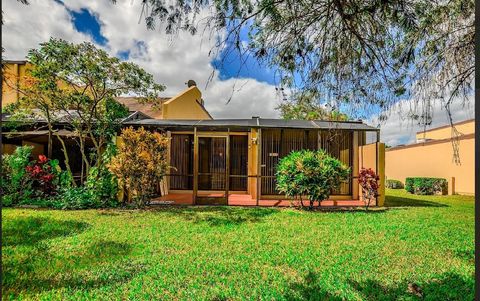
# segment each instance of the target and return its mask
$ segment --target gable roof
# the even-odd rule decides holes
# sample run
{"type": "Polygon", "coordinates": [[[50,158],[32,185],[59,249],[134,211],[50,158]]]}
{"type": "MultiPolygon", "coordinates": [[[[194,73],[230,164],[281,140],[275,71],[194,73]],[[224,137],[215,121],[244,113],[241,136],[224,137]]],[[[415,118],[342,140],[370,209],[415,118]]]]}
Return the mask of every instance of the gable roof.
{"type": "Polygon", "coordinates": [[[116,97],[115,99],[120,103],[124,105],[128,108],[130,112],[141,112],[155,119],[157,118],[161,118],[162,114],[162,104],[166,102],[172,98],[168,97],[158,97],[158,105],[148,104],[143,104],[138,102],[139,97],[116,97]]]}

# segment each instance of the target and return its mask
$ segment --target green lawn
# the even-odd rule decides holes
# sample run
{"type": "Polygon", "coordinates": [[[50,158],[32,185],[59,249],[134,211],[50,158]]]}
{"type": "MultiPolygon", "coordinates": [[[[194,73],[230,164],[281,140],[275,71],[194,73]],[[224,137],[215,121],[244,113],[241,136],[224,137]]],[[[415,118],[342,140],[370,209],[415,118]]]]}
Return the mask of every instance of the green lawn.
{"type": "Polygon", "coordinates": [[[94,299],[105,300],[240,300],[420,300],[407,290],[409,283],[415,283],[422,289],[425,300],[474,300],[474,198],[462,196],[413,196],[399,190],[389,190],[387,200],[388,210],[377,212],[307,212],[288,209],[208,207],[161,208],[149,211],[119,210],[56,211],[52,210],[10,209],[3,210],[3,293],[5,299],[80,300],[94,299]]]}

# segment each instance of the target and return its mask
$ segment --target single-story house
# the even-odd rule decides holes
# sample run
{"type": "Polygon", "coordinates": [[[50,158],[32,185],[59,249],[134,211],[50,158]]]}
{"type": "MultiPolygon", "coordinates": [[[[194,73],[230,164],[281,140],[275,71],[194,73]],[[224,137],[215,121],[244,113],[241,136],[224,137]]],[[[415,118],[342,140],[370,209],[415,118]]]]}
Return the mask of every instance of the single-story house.
{"type": "MultiPolygon", "coordinates": [[[[367,125],[359,121],[317,121],[266,119],[255,117],[248,119],[213,119],[206,109],[202,94],[193,81],[189,81],[186,89],[174,97],[162,98],[155,107],[138,103],[134,97],[121,97],[116,100],[130,108],[130,115],[122,121],[122,126],[143,127],[150,130],[162,132],[170,137],[169,165],[173,167],[158,187],[159,196],[155,201],[159,203],[196,204],[260,205],[277,206],[289,205],[289,201],[276,190],[275,176],[276,166],[281,158],[295,150],[306,149],[324,149],[350,167],[352,171],[350,179],[331,195],[331,199],[324,205],[353,206],[361,205],[361,193],[358,183],[358,172],[363,167],[375,169],[381,178],[381,190],[376,205],[384,205],[384,145],[379,142],[379,129],[367,125]],[[367,144],[365,134],[369,132],[376,133],[377,142],[367,144]]],[[[34,154],[45,153],[47,145],[46,130],[28,129],[7,133],[2,137],[5,153],[12,152],[17,145],[34,145],[34,154]]],[[[5,67],[13,79],[25,73],[28,63],[15,61],[6,61],[5,67]]],[[[73,173],[81,171],[83,162],[75,153],[75,143],[71,141],[70,156],[73,173]]],[[[18,99],[18,94],[4,85],[3,94],[10,103],[18,99]]],[[[63,161],[63,155],[58,140],[53,140],[53,157],[63,161]]],[[[57,134],[66,137],[73,137],[75,134],[59,127],[57,134]]]]}

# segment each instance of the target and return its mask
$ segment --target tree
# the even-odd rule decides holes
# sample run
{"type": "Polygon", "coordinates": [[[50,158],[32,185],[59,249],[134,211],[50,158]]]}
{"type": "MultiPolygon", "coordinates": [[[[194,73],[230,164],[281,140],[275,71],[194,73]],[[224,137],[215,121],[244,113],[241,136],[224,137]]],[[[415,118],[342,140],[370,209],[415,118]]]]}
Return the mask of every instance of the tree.
{"type": "Polygon", "coordinates": [[[294,95],[293,100],[286,100],[285,98],[275,110],[279,110],[282,118],[290,120],[292,119],[305,120],[329,120],[344,121],[348,120],[348,116],[334,109],[329,109],[323,105],[316,99],[312,93],[305,92],[307,93],[298,93],[294,95]]]}
{"type": "Polygon", "coordinates": [[[33,66],[26,76],[34,83],[22,89],[25,96],[20,103],[20,107],[27,108],[37,107],[44,117],[53,116],[65,123],[67,128],[74,131],[85,169],[85,174],[89,174],[90,166],[98,166],[102,164],[102,152],[120,126],[120,119],[128,114],[128,110],[113,99],[121,94],[132,93],[138,94],[140,102],[148,102],[156,105],[158,101],[158,93],[165,87],[154,82],[153,76],[135,64],[121,61],[115,57],[111,57],[104,51],[87,42],[76,44],[70,43],[64,40],[51,38],[48,42],[42,43],[39,49],[31,49],[26,57],[33,66]],[[87,139],[93,143],[94,153],[90,154],[86,146],[87,139]]]}
{"type": "Polygon", "coordinates": [[[397,100],[411,97],[422,104],[414,109],[409,116],[424,124],[430,123],[432,113],[428,104],[432,98],[438,97],[449,113],[449,108],[455,97],[469,95],[472,91],[474,68],[474,0],[435,1],[425,0],[414,1],[402,0],[385,1],[371,0],[309,0],[303,1],[281,0],[235,1],[231,0],[189,1],[144,0],[142,12],[148,28],[153,29],[161,23],[169,34],[182,29],[196,35],[199,24],[197,15],[201,14],[208,27],[217,32],[227,32],[219,36],[218,49],[232,48],[242,54],[242,61],[252,56],[277,71],[278,77],[282,85],[298,88],[304,91],[316,91],[326,103],[346,104],[364,109],[356,112],[379,108],[387,112],[397,100]],[[245,43],[245,31],[250,39],[245,43]],[[422,113],[417,111],[419,107],[425,108],[422,113]]]}
{"type": "Polygon", "coordinates": [[[282,192],[287,196],[301,199],[299,203],[303,206],[302,196],[307,196],[309,200],[309,208],[312,209],[316,201],[320,207],[321,201],[326,200],[334,189],[338,188],[342,181],[348,180],[350,169],[337,159],[330,156],[323,150],[312,151],[308,150],[292,152],[289,155],[281,159],[277,167],[277,189],[282,192]]]}
{"type": "Polygon", "coordinates": [[[123,129],[120,137],[121,141],[118,147],[117,155],[113,157],[108,167],[113,174],[117,176],[124,193],[128,195],[128,201],[133,200],[137,206],[145,206],[154,193],[156,185],[166,173],[167,167],[167,150],[169,141],[167,137],[157,132],[149,132],[142,127],[138,129],[134,129],[130,127],[123,129]]]}
{"type": "Polygon", "coordinates": [[[9,105],[10,106],[4,110],[12,114],[9,120],[9,125],[17,121],[23,123],[30,121],[43,120],[46,122],[46,126],[48,130],[47,155],[48,157],[52,157],[52,139],[54,131],[54,125],[58,120],[52,105],[52,96],[50,92],[42,86],[38,80],[30,76],[24,76],[21,78],[9,75],[4,76],[4,83],[11,88],[19,92],[19,98],[17,102],[9,105]]]}

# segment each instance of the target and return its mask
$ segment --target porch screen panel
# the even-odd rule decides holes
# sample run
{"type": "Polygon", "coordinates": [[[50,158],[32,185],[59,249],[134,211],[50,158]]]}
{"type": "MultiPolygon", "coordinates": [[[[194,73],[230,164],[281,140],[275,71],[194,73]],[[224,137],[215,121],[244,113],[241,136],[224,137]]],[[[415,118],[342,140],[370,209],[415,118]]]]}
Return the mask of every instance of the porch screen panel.
{"type": "MultiPolygon", "coordinates": [[[[353,133],[352,131],[348,131],[332,129],[333,130],[328,130],[320,131],[319,138],[319,147],[325,150],[332,156],[338,159],[347,166],[352,167],[352,149],[353,133]]],[[[339,188],[333,191],[332,194],[337,195],[347,195],[351,194],[351,187],[352,183],[351,178],[352,174],[350,174],[349,180],[341,184],[339,188]]]]}
{"type": "Polygon", "coordinates": [[[275,177],[276,167],[278,163],[280,154],[280,148],[281,130],[262,130],[261,139],[261,194],[266,195],[277,194],[275,187],[276,183],[275,177]]]}
{"type": "Polygon", "coordinates": [[[230,169],[229,190],[234,191],[247,191],[247,184],[248,168],[247,164],[248,154],[248,135],[230,135],[230,169]]]}
{"type": "Polygon", "coordinates": [[[177,190],[193,190],[193,135],[185,134],[172,134],[170,154],[170,164],[173,168],[169,171],[170,177],[170,189],[177,190]]]}
{"type": "Polygon", "coordinates": [[[198,188],[200,190],[225,190],[226,168],[226,138],[222,137],[198,137],[199,151],[198,188]]]}
{"type": "Polygon", "coordinates": [[[275,195],[280,193],[276,189],[276,178],[275,176],[277,165],[280,159],[288,155],[293,151],[298,151],[304,149],[316,150],[318,147],[318,131],[314,130],[305,130],[284,129],[280,130],[262,130],[262,168],[261,191],[262,195],[275,195]]]}

